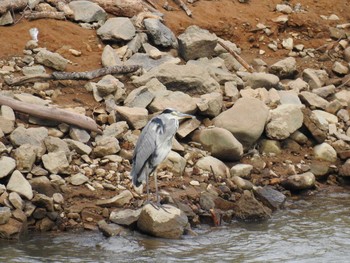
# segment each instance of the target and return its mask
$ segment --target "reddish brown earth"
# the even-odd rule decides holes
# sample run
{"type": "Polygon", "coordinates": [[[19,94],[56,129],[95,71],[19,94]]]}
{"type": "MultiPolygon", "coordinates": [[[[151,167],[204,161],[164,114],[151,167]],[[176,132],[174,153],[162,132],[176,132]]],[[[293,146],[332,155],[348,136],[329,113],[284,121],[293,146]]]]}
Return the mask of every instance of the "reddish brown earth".
{"type": "MultiPolygon", "coordinates": [[[[236,0],[218,0],[210,1],[200,0],[189,6],[193,13],[193,18],[189,18],[182,10],[167,12],[161,8],[162,1],[153,0],[157,5],[158,9],[165,14],[165,24],[173,30],[177,36],[181,33],[190,25],[195,24],[237,44],[242,50],[241,56],[250,64],[254,58],[260,57],[269,65],[287,56],[288,51],[281,48],[275,53],[266,46],[272,40],[287,38],[292,33],[299,33],[294,44],[304,44],[306,48],[317,48],[330,43],[329,26],[350,22],[350,2],[342,0],[319,0],[287,1],[293,6],[299,1],[307,12],[291,14],[288,24],[280,25],[271,20],[281,15],[274,11],[275,5],[283,2],[279,0],[250,0],[245,5],[236,0]],[[259,31],[253,32],[259,22],[271,28],[273,34],[269,37],[259,31]],[[321,19],[320,15],[328,15],[335,14],[339,16],[340,21],[328,21],[321,19]],[[259,49],[266,51],[265,55],[259,55],[259,49]]],[[[1,46],[0,51],[0,59],[5,59],[15,56],[23,56],[22,52],[26,43],[30,38],[27,30],[36,26],[39,30],[39,46],[58,52],[75,64],[69,66],[67,71],[84,71],[96,69],[101,67],[101,55],[104,45],[97,36],[95,30],[83,29],[78,25],[69,21],[43,20],[31,21],[22,18],[17,24],[7,27],[0,27],[1,46]],[[76,57],[67,52],[71,47],[82,52],[81,57],[76,57]]],[[[109,211],[96,206],[95,203],[98,198],[115,196],[115,191],[98,190],[92,193],[85,187],[74,187],[68,186],[65,195],[66,202],[65,207],[66,211],[85,211],[88,218],[92,217],[93,221],[83,219],[86,228],[94,227],[94,222],[107,215],[109,211]]],[[[84,82],[69,82],[53,82],[51,87],[60,90],[61,94],[57,96],[54,102],[63,107],[83,106],[90,110],[100,105],[94,101],[91,94],[83,88],[84,82]]],[[[277,157],[264,158],[269,166],[274,166],[274,170],[282,177],[286,174],[286,167],[281,164],[286,158],[296,163],[303,159],[306,163],[310,163],[306,155],[311,156],[311,148],[302,148],[297,153],[285,152],[277,157]]],[[[182,190],[172,191],[179,197],[189,196],[192,201],[198,199],[198,192],[188,185],[190,180],[204,180],[195,174],[190,176],[185,174],[183,178],[175,178],[172,182],[160,180],[160,186],[170,190],[174,187],[188,186],[186,191],[182,190]]],[[[322,62],[316,58],[312,59],[297,58],[300,71],[306,67],[329,69],[332,63],[330,59],[322,62]]],[[[269,176],[253,175],[251,180],[258,185],[273,184],[279,183],[280,178],[273,178],[269,176]]],[[[75,221],[64,222],[63,226],[72,227],[77,226],[75,221]]],[[[243,158],[242,162],[249,162],[249,158],[243,158]]],[[[214,184],[216,180],[210,179],[214,184]]],[[[172,1],[168,1],[175,7],[172,1]]]]}

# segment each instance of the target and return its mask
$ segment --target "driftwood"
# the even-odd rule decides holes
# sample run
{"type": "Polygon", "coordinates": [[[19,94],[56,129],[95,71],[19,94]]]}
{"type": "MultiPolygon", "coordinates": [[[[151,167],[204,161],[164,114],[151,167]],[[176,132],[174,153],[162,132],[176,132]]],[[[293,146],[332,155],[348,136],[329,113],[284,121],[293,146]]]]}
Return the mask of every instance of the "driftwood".
{"type": "Polygon", "coordinates": [[[25,17],[29,20],[43,19],[44,18],[60,20],[64,20],[66,19],[65,14],[64,12],[32,12],[28,11],[30,12],[25,12],[25,17]]]}
{"type": "Polygon", "coordinates": [[[245,68],[250,72],[254,72],[255,71],[253,67],[251,66],[241,57],[233,50],[226,45],[220,40],[218,40],[218,44],[219,44],[232,55],[233,55],[236,60],[245,68]]]}
{"type": "Polygon", "coordinates": [[[138,65],[124,65],[122,66],[115,66],[107,67],[91,71],[81,72],[54,72],[51,74],[44,74],[18,77],[14,78],[6,78],[5,81],[10,86],[16,85],[20,85],[26,83],[31,83],[39,81],[48,80],[89,80],[110,74],[124,74],[134,72],[142,67],[138,65]]]}
{"type": "Polygon", "coordinates": [[[76,126],[80,128],[85,129],[96,132],[101,133],[101,130],[94,120],[86,116],[65,110],[57,108],[55,108],[28,103],[16,100],[6,96],[0,94],[0,105],[5,105],[11,107],[13,110],[28,114],[40,118],[45,119],[52,120],[65,123],[76,126]]]}
{"type": "Polygon", "coordinates": [[[13,11],[19,10],[23,10],[27,5],[28,4],[28,0],[0,0],[0,15],[1,15],[5,13],[10,10],[13,11]]]}
{"type": "Polygon", "coordinates": [[[192,13],[191,11],[187,6],[182,0],[172,0],[183,9],[189,17],[192,17],[192,13]]]}

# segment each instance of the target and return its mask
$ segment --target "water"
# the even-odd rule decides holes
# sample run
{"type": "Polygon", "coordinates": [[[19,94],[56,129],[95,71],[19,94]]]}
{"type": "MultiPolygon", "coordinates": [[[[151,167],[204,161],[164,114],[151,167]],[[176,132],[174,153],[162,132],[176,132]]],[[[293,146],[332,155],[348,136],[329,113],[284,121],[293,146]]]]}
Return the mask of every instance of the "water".
{"type": "Polygon", "coordinates": [[[350,262],[350,219],[349,215],[350,199],[350,193],[326,193],[289,203],[288,209],[276,212],[269,221],[258,223],[250,223],[234,222],[229,225],[216,228],[205,228],[199,231],[199,237],[185,237],[180,240],[168,240],[153,238],[136,233],[125,237],[104,238],[100,232],[65,233],[42,233],[30,234],[26,239],[19,242],[0,241],[0,262],[23,262],[27,263],[46,262],[294,262],[350,262]]]}

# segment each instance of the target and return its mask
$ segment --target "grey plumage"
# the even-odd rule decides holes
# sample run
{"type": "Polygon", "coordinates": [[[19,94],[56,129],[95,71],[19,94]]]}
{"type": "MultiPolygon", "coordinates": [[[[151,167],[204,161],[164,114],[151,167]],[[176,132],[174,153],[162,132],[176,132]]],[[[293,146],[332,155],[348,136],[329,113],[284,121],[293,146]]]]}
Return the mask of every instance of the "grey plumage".
{"type": "MultiPolygon", "coordinates": [[[[170,109],[166,109],[158,116],[151,119],[143,129],[140,135],[134,150],[131,174],[133,184],[137,187],[141,185],[144,180],[147,184],[147,195],[148,193],[148,176],[153,173],[159,164],[166,158],[170,151],[172,146],[172,140],[179,126],[179,119],[188,118],[192,118],[193,116],[181,113],[175,110],[170,109]]],[[[156,193],[158,191],[156,183],[156,193]]],[[[159,201],[157,193],[157,202],[159,201]]],[[[156,182],[156,174],[155,177],[155,184],[156,182]]]]}

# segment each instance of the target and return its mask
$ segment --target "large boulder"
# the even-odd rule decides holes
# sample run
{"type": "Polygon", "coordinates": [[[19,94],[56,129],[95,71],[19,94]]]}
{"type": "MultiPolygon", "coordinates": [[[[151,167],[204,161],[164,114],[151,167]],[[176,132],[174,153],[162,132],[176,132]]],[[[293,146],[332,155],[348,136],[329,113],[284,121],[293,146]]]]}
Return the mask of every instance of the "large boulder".
{"type": "Polygon", "coordinates": [[[183,235],[184,230],[188,225],[188,219],[184,212],[177,208],[170,205],[164,205],[158,208],[150,204],[148,204],[143,207],[140,216],[137,222],[137,226],[141,231],[156,237],[169,238],[179,238],[183,235]]]}
{"type": "Polygon", "coordinates": [[[213,156],[221,160],[230,161],[237,161],[242,157],[243,153],[243,147],[241,143],[234,137],[232,133],[223,128],[215,127],[213,128],[208,128],[196,131],[191,139],[200,143],[201,143],[205,150],[210,151],[213,156]]]}
{"type": "Polygon", "coordinates": [[[224,128],[230,131],[241,144],[246,148],[248,148],[256,142],[260,137],[264,130],[265,126],[268,116],[269,111],[265,104],[259,100],[254,98],[241,98],[235,103],[233,107],[223,112],[212,120],[215,126],[224,128]]]}
{"type": "Polygon", "coordinates": [[[283,187],[289,190],[302,190],[309,189],[315,187],[315,176],[314,174],[310,172],[305,172],[307,173],[292,175],[290,176],[283,181],[281,183],[283,187]]]}
{"type": "Polygon", "coordinates": [[[184,91],[188,93],[204,94],[220,90],[220,86],[218,82],[213,79],[209,74],[207,70],[203,67],[195,65],[170,65],[165,64],[153,69],[139,77],[132,82],[137,86],[143,86],[153,78],[156,78],[169,89],[172,90],[184,91]]]}

